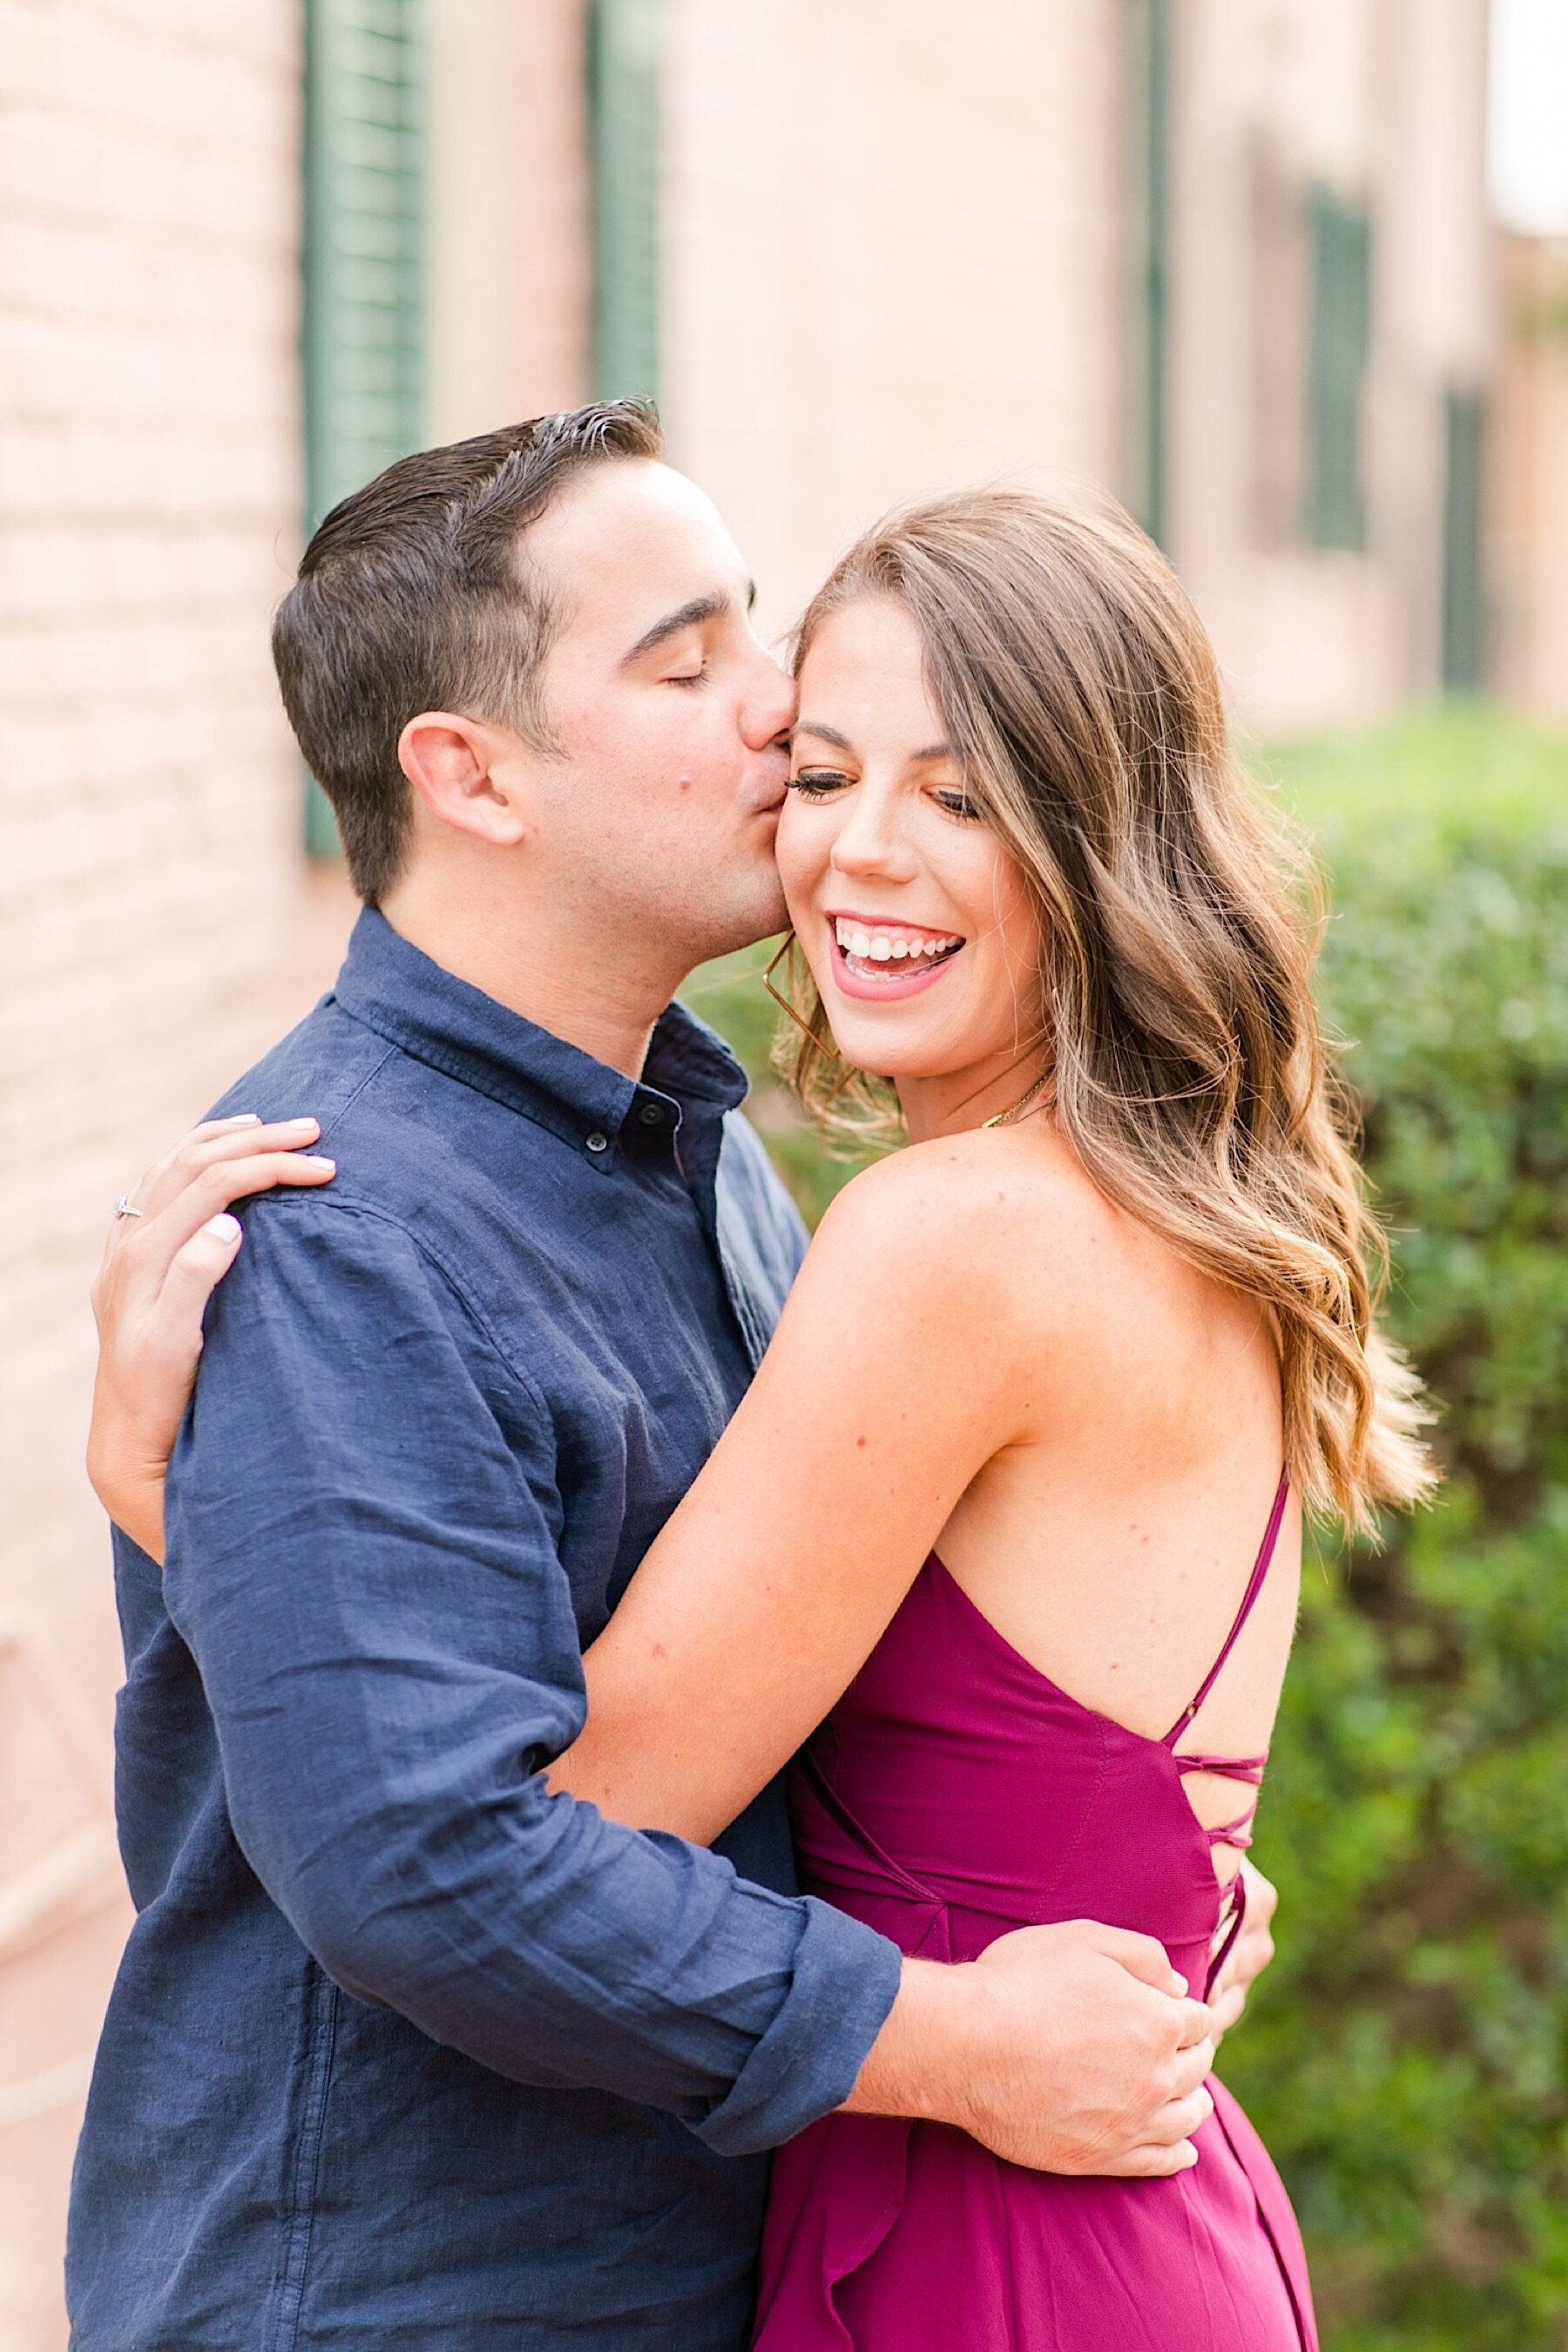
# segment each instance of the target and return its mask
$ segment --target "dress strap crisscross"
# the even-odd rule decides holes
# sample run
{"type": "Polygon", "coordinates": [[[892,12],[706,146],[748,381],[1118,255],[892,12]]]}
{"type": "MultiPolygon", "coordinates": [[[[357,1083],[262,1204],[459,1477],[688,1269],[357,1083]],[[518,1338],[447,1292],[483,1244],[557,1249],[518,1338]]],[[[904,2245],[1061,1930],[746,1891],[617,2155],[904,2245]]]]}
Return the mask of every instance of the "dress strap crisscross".
{"type": "MultiPolygon", "coordinates": [[[[1194,1696],[1161,1743],[1172,1751],[1176,1769],[1183,1774],[1206,1772],[1260,1787],[1268,1754],[1239,1758],[1174,1752],[1174,1743],[1192,1722],[1212,1691],[1261,1593],[1279,1538],[1289,1490],[1289,1469],[1281,1474],[1267,1528],[1237,1612],[1220,1650],[1194,1696]]],[[[1233,1821],[1204,1831],[1211,1846],[1223,1843],[1243,1851],[1252,1843],[1248,1830],[1258,1806],[1256,1800],[1233,1821]]]]}
{"type": "Polygon", "coordinates": [[[1280,1530],[1289,1490],[1289,1469],[1282,1471],[1266,1532],[1237,1612],[1221,1648],[1196,1693],[1161,1742],[1169,1748],[1194,1719],[1211,1693],[1250,1615],[1264,1585],[1280,1530]]]}
{"type": "MultiPolygon", "coordinates": [[[[1289,1468],[1282,1472],[1263,1540],[1235,1619],[1219,1652],[1196,1693],[1161,1743],[1170,1751],[1178,1774],[1209,1773],[1260,1788],[1268,1754],[1237,1759],[1175,1750],[1174,1743],[1191,1724],[1213,1689],[1259,1597],[1275,1551],[1289,1496],[1289,1468]]],[[[1239,1872],[1227,1882],[1205,1987],[1206,1999],[1240,1933],[1245,1919],[1247,1889],[1244,1876],[1239,1872]]],[[[1251,1827],[1258,1809],[1257,1796],[1235,1819],[1215,1826],[1198,1824],[1211,1850],[1222,1844],[1242,1853],[1252,1845],[1251,1827]]]]}

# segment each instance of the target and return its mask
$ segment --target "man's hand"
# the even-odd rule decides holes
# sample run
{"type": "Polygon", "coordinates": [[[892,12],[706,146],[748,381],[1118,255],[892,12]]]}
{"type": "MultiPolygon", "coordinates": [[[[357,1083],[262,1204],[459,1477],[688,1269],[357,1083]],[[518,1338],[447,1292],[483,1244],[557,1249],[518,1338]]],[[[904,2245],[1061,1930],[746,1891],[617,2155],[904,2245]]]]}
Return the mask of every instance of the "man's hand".
{"type": "Polygon", "coordinates": [[[1244,1925],[1210,1995],[1216,2041],[1237,2023],[1243,2013],[1251,1985],[1274,1957],[1275,1948],[1270,1929],[1279,1899],[1277,1888],[1244,1856],[1240,1866],[1246,1896],[1244,1925]]]}
{"type": "Polygon", "coordinates": [[[1157,2179],[1186,2168],[1198,2159],[1190,2137],[1213,2109],[1205,2084],[1215,2050],[1213,2020],[1205,2005],[1191,1999],[1158,1942],[1087,1921],[1022,1929],[996,1940],[976,1962],[954,1967],[906,1959],[898,2000],[846,2105],[848,2111],[915,2116],[956,2125],[1010,2162],[1045,2171],[1157,2179]]]}

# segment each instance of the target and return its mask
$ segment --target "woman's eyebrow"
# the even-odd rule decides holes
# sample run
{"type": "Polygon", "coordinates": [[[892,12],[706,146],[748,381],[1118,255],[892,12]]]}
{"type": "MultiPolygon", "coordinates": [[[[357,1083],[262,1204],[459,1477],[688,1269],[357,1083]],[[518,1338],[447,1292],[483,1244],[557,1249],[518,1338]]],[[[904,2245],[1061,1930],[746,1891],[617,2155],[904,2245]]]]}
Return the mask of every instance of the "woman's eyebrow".
{"type": "MultiPolygon", "coordinates": [[[[852,751],[854,748],[848,738],[829,724],[802,719],[796,721],[792,730],[794,736],[808,734],[846,752],[852,751]]],[[[912,763],[919,763],[952,759],[954,755],[952,745],[944,741],[921,748],[909,755],[912,763]]]]}

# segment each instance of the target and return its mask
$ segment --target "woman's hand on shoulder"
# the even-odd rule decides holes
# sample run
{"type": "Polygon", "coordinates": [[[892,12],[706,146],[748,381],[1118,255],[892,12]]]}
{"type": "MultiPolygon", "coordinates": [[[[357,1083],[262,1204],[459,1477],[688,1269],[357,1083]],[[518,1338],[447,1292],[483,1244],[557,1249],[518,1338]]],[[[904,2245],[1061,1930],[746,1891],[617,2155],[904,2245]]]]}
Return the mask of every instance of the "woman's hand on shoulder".
{"type": "Polygon", "coordinates": [[[251,1114],[200,1124],[125,1197],[110,1228],[91,1295],[100,1348],[88,1449],[89,1477],[110,1517],[155,1559],[163,1558],[163,1481],[195,1382],[206,1302],[237,1255],[242,1234],[238,1220],[227,1213],[230,1202],[282,1185],[309,1186],[328,1182],[334,1163],[307,1150],[321,1130],[312,1118],[268,1124],[251,1114]]]}

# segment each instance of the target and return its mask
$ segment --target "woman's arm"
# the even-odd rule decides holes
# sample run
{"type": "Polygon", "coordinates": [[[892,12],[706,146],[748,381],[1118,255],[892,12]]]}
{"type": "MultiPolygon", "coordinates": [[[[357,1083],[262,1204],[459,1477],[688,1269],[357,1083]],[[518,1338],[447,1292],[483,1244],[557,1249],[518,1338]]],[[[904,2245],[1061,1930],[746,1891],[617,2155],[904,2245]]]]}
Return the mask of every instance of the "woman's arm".
{"type": "Polygon", "coordinates": [[[91,1296],[100,1345],[87,1454],[88,1475],[109,1516],[154,1559],[162,1560],[163,1483],[168,1463],[194,1385],[202,1346],[202,1317],[212,1291],[234,1261],[243,1235],[228,1204],[279,1184],[318,1185],[331,1181],[334,1163],[306,1150],[321,1132],[313,1118],[268,1124],[248,1114],[199,1125],[126,1196],[131,1208],[112,1223],[91,1296]]]}
{"type": "MultiPolygon", "coordinates": [[[[1040,1192],[1034,1179],[1026,1218],[971,1139],[954,1150],[931,1144],[873,1168],[846,1189],[824,1220],[754,1382],[707,1465],[648,1553],[605,1630],[586,1654],[590,1713],[582,1737],[550,1769],[550,1780],[623,1822],[710,1841],[774,1774],[838,1699],[892,1617],[959,1499],[984,1465],[1037,1420],[1078,1306],[1063,1282],[1057,1328],[1020,1328],[1008,1275],[1025,1241],[1037,1253],[1040,1192]]],[[[1063,1186],[1062,1214],[1072,1223],[1072,1188],[1063,1186]]]]}

